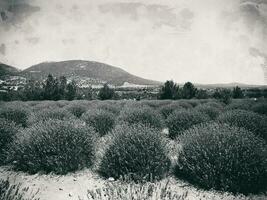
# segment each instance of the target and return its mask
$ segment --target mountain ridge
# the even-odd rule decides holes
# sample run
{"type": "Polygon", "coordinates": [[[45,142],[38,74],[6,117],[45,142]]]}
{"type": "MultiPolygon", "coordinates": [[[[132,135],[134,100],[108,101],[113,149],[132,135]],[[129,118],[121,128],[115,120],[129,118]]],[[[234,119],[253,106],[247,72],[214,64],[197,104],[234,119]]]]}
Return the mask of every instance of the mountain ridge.
{"type": "Polygon", "coordinates": [[[28,78],[40,80],[45,79],[49,73],[56,77],[61,76],[65,76],[68,78],[91,78],[94,82],[102,83],[106,82],[110,84],[118,85],[122,85],[126,82],[141,85],[158,85],[162,83],[160,82],[142,78],[131,74],[124,70],[118,67],[113,66],[103,63],[93,61],[77,60],[66,60],[68,61],[50,62],[43,62],[32,66],[22,71],[20,74],[28,78]]]}
{"type": "MultiPolygon", "coordinates": [[[[87,86],[91,84],[100,85],[107,83],[122,86],[126,83],[133,86],[136,85],[152,85],[158,86],[163,84],[163,82],[146,79],[131,74],[124,70],[124,69],[103,63],[94,61],[78,60],[67,60],[63,61],[56,61],[58,62],[51,61],[43,62],[29,67],[23,70],[20,70],[13,66],[8,65],[0,62],[0,77],[5,78],[9,76],[21,76],[29,79],[42,80],[46,79],[47,75],[50,74],[57,77],[60,76],[65,76],[68,78],[85,83],[87,86]]],[[[232,88],[236,86],[243,88],[267,88],[267,85],[258,85],[232,82],[230,83],[214,83],[210,84],[198,83],[194,83],[195,86],[199,88],[211,89],[218,88],[232,88]]],[[[183,83],[178,83],[179,86],[183,86],[183,83]]]]}
{"type": "Polygon", "coordinates": [[[16,67],[15,67],[5,64],[0,62],[0,77],[11,75],[15,75],[20,72],[19,71],[16,67]]]}

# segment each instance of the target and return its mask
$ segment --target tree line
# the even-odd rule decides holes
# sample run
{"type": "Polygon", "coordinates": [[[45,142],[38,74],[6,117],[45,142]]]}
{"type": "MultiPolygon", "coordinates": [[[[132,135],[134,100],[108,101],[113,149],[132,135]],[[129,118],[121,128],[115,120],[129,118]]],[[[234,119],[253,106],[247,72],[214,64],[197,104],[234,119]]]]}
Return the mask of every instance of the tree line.
{"type": "Polygon", "coordinates": [[[153,92],[145,90],[140,91],[136,90],[131,92],[127,91],[116,91],[107,84],[108,83],[104,84],[102,88],[98,89],[93,89],[92,87],[86,88],[79,88],[77,84],[74,80],[68,81],[66,77],[62,76],[58,77],[53,77],[50,73],[46,79],[46,80],[42,82],[34,80],[29,80],[25,86],[21,90],[15,91],[12,90],[5,93],[0,93],[0,100],[8,101],[15,100],[21,100],[25,101],[36,100],[66,100],[83,99],[87,100],[98,99],[102,100],[113,99],[134,99],[138,100],[143,99],[170,99],[174,100],[181,99],[200,99],[215,98],[220,100],[225,103],[229,103],[232,98],[254,97],[260,97],[259,92],[260,91],[256,91],[256,95],[251,96],[247,96],[241,88],[237,86],[232,89],[220,88],[208,90],[206,89],[199,89],[195,87],[193,83],[187,82],[182,86],[180,86],[171,80],[167,80],[159,89],[158,93],[156,94],[153,92]]]}
{"type": "Polygon", "coordinates": [[[197,89],[192,82],[187,82],[181,87],[177,84],[172,81],[173,80],[167,80],[161,88],[159,94],[159,99],[171,99],[175,100],[180,99],[194,99],[192,98],[200,99],[215,98],[220,100],[224,102],[225,103],[229,103],[232,97],[233,98],[243,98],[244,94],[241,88],[237,86],[232,89],[234,90],[232,90],[225,88],[218,88],[212,91],[213,92],[208,92],[207,90],[201,89],[197,89]]]}
{"type": "Polygon", "coordinates": [[[44,82],[42,82],[31,80],[26,84],[24,88],[22,93],[23,97],[27,100],[61,100],[63,99],[72,100],[75,98],[77,90],[77,86],[75,82],[73,81],[72,81],[68,83],[66,77],[62,76],[58,78],[54,78],[50,73],[47,78],[44,82]]]}
{"type": "Polygon", "coordinates": [[[79,88],[77,84],[74,80],[68,81],[66,77],[64,76],[57,77],[53,77],[53,75],[49,74],[46,79],[42,82],[35,80],[29,80],[23,88],[17,91],[11,90],[4,93],[0,93],[0,100],[8,101],[15,100],[31,101],[38,100],[55,100],[53,101],[62,100],[68,100],[70,101],[75,99],[79,100],[80,99],[84,99],[88,100],[97,99],[105,100],[114,98],[115,92],[113,89],[109,88],[108,84],[104,84],[104,86],[98,91],[92,89],[91,87],[87,88],[79,88]]]}
{"type": "MultiPolygon", "coordinates": [[[[75,81],[73,80],[68,83],[66,78],[65,76],[61,76],[58,78],[54,78],[50,73],[44,83],[41,83],[37,81],[31,81],[25,86],[24,91],[24,98],[28,100],[64,100],[85,99],[89,100],[93,99],[93,93],[92,88],[89,87],[88,89],[84,90],[80,89],[77,85],[75,81]]],[[[114,95],[114,90],[108,87],[108,84],[104,84],[104,85],[97,94],[97,98],[102,99],[100,100],[112,99],[114,95]]]]}

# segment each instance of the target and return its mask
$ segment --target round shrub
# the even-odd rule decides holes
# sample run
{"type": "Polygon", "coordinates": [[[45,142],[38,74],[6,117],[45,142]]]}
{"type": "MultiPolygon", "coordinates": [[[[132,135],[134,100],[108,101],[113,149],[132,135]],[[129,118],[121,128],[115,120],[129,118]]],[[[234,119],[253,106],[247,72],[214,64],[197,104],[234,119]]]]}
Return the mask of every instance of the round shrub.
{"type": "Polygon", "coordinates": [[[210,119],[207,115],[197,111],[193,110],[187,110],[185,111],[176,111],[174,112],[167,118],[166,123],[169,130],[169,137],[173,139],[179,135],[185,130],[191,128],[193,125],[209,121],[210,119]]]}
{"type": "Polygon", "coordinates": [[[196,108],[195,106],[195,110],[196,110],[205,114],[209,116],[212,120],[217,118],[221,112],[218,108],[214,107],[209,106],[211,105],[202,104],[200,106],[199,104],[196,108]]]}
{"type": "Polygon", "coordinates": [[[94,110],[90,110],[83,114],[81,118],[90,126],[91,126],[102,136],[106,134],[114,128],[116,119],[115,115],[107,111],[98,109],[92,109],[94,110]]]}
{"type": "Polygon", "coordinates": [[[42,171],[47,172],[45,173],[53,172],[57,174],[65,174],[69,172],[81,169],[92,165],[94,154],[94,145],[96,134],[93,128],[86,126],[83,122],[76,120],[67,121],[55,120],[49,120],[44,122],[39,122],[31,127],[23,130],[19,133],[11,145],[7,152],[7,162],[13,164],[15,169],[25,171],[30,173],[34,173],[42,171]]]}
{"type": "Polygon", "coordinates": [[[258,103],[251,107],[253,108],[251,110],[257,113],[267,115],[267,102],[260,102],[258,103]]]}
{"type": "Polygon", "coordinates": [[[251,108],[254,103],[253,101],[245,99],[240,99],[238,100],[233,100],[230,104],[226,106],[226,110],[232,110],[236,109],[243,110],[251,110],[251,108]]]}
{"type": "Polygon", "coordinates": [[[54,109],[58,109],[59,107],[57,103],[58,102],[52,101],[39,101],[39,103],[34,106],[33,109],[35,111],[40,111],[46,109],[52,110],[54,109]]]}
{"type": "Polygon", "coordinates": [[[163,119],[167,119],[169,115],[173,113],[175,111],[179,111],[184,110],[186,109],[181,106],[177,104],[171,104],[173,103],[169,104],[168,104],[160,107],[159,111],[162,115],[165,118],[163,119]]]}
{"type": "Polygon", "coordinates": [[[4,160],[5,157],[4,152],[8,146],[13,140],[16,134],[19,130],[20,127],[15,124],[15,122],[6,120],[7,119],[0,118],[0,164],[3,164],[4,160]]]}
{"type": "Polygon", "coordinates": [[[128,109],[141,108],[145,107],[147,108],[151,108],[151,107],[147,105],[142,101],[136,101],[128,100],[124,105],[123,110],[128,109]]]}
{"type": "Polygon", "coordinates": [[[201,105],[201,101],[198,99],[191,99],[186,102],[188,103],[193,107],[195,107],[199,105],[200,103],[201,105]]]}
{"type": "Polygon", "coordinates": [[[26,126],[28,117],[30,113],[30,111],[27,107],[20,104],[15,104],[15,103],[13,104],[5,105],[0,108],[0,118],[3,118],[14,122],[19,125],[21,125],[24,127],[26,126]]]}
{"type": "Polygon", "coordinates": [[[137,181],[151,181],[160,179],[168,172],[170,165],[170,161],[166,153],[165,147],[165,143],[163,137],[158,129],[154,129],[140,124],[137,124],[133,126],[122,125],[115,128],[113,132],[113,140],[105,152],[99,167],[99,171],[101,175],[107,178],[112,177],[116,179],[128,177],[132,180],[137,181]]]}
{"type": "Polygon", "coordinates": [[[67,110],[75,116],[79,118],[81,117],[83,113],[85,113],[88,109],[85,105],[76,103],[70,103],[70,104],[64,107],[67,110]]]}
{"type": "Polygon", "coordinates": [[[186,109],[190,109],[194,107],[187,101],[186,101],[181,100],[177,102],[178,104],[179,105],[184,108],[186,109]]]}
{"type": "Polygon", "coordinates": [[[140,123],[145,125],[150,126],[154,128],[161,128],[163,127],[163,123],[162,116],[156,111],[146,106],[138,106],[140,107],[136,107],[126,108],[122,110],[118,121],[126,123],[130,125],[134,124],[138,124],[140,123]]]}
{"type": "Polygon", "coordinates": [[[121,105],[117,104],[113,102],[111,102],[105,103],[107,102],[103,103],[97,106],[97,109],[105,110],[114,114],[117,115],[119,114],[121,109],[121,105]]]}
{"type": "Polygon", "coordinates": [[[253,111],[240,110],[236,109],[238,110],[232,110],[221,114],[217,119],[217,121],[224,123],[230,124],[231,126],[235,126],[244,128],[267,140],[267,119],[266,117],[256,113],[252,112],[253,111]]]}
{"type": "Polygon", "coordinates": [[[40,110],[35,112],[30,115],[28,120],[27,123],[28,126],[32,126],[31,125],[40,121],[46,121],[50,119],[66,120],[75,119],[75,116],[70,113],[70,112],[63,108],[58,108],[58,107],[54,109],[46,109],[40,110]]]}
{"type": "Polygon", "coordinates": [[[28,105],[26,106],[32,107],[37,106],[35,105],[39,104],[39,101],[26,101],[28,102],[24,102],[28,105]]]}
{"type": "Polygon", "coordinates": [[[251,193],[258,192],[267,187],[267,156],[266,145],[263,139],[259,138],[247,130],[236,127],[232,127],[226,124],[220,124],[213,123],[209,124],[200,124],[188,130],[179,138],[182,145],[182,149],[179,155],[175,172],[176,176],[183,178],[194,184],[206,189],[213,189],[238,193],[251,193]]]}
{"type": "Polygon", "coordinates": [[[202,105],[213,107],[220,110],[221,111],[225,110],[224,109],[224,104],[221,103],[221,102],[209,101],[211,102],[207,102],[202,105]]]}
{"type": "Polygon", "coordinates": [[[157,100],[145,100],[141,101],[142,105],[144,105],[148,106],[153,109],[157,109],[163,106],[170,104],[172,101],[173,100],[159,100],[161,101],[157,100]]]}
{"type": "Polygon", "coordinates": [[[69,105],[70,103],[70,101],[64,100],[58,100],[60,101],[56,101],[55,104],[60,108],[62,108],[69,105]]]}

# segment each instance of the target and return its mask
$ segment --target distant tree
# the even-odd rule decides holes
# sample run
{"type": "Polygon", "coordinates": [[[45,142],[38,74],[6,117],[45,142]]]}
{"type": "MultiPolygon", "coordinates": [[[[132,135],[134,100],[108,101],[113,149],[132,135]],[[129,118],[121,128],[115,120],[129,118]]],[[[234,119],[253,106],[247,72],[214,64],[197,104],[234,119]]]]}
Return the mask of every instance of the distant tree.
{"type": "Polygon", "coordinates": [[[171,80],[167,80],[162,87],[159,94],[159,98],[162,99],[178,99],[180,95],[179,94],[179,86],[171,80]]]}
{"type": "Polygon", "coordinates": [[[229,104],[231,101],[232,93],[230,89],[223,89],[222,92],[222,102],[226,104],[229,104]]]}
{"type": "Polygon", "coordinates": [[[221,98],[221,89],[220,88],[216,88],[214,91],[212,96],[214,97],[212,98],[219,99],[221,98]]]}
{"type": "Polygon", "coordinates": [[[262,96],[265,98],[267,98],[267,89],[263,89],[262,92],[262,96]]]}
{"type": "Polygon", "coordinates": [[[214,98],[218,99],[223,102],[223,103],[228,104],[231,102],[232,93],[230,89],[222,88],[218,88],[216,89],[215,90],[215,91],[213,95],[214,98]]]}
{"type": "Polygon", "coordinates": [[[6,90],[2,90],[1,92],[0,90],[0,101],[11,101],[12,100],[12,96],[11,91],[7,90],[6,92],[6,90]]]}
{"type": "Polygon", "coordinates": [[[82,99],[91,100],[96,99],[96,94],[92,87],[90,86],[86,88],[77,88],[76,97],[76,99],[82,99]]]}
{"type": "Polygon", "coordinates": [[[242,89],[239,87],[237,86],[233,88],[232,97],[235,99],[239,98],[243,98],[244,96],[242,89]]]}
{"type": "Polygon", "coordinates": [[[42,84],[38,81],[33,80],[29,80],[24,87],[24,88],[21,92],[20,90],[20,95],[22,100],[42,100],[43,98],[43,89],[42,84]]]}
{"type": "Polygon", "coordinates": [[[182,97],[186,99],[190,99],[195,97],[197,91],[197,87],[196,89],[195,86],[190,82],[186,82],[183,87],[182,90],[182,97]]]}
{"type": "Polygon", "coordinates": [[[109,87],[107,83],[104,84],[104,85],[100,90],[98,94],[98,98],[102,100],[112,99],[114,95],[115,91],[114,93],[114,90],[109,87]]]}
{"type": "Polygon", "coordinates": [[[251,89],[248,89],[245,91],[245,95],[250,98],[259,98],[265,96],[266,98],[266,92],[265,94],[263,93],[267,91],[262,90],[259,88],[249,88],[251,89]]]}
{"type": "Polygon", "coordinates": [[[60,99],[59,88],[59,84],[58,80],[54,78],[51,74],[49,74],[45,82],[43,87],[44,89],[44,99],[47,100],[58,100],[60,99]]]}
{"type": "Polygon", "coordinates": [[[66,88],[66,92],[65,97],[67,100],[74,100],[76,96],[77,90],[78,88],[76,83],[73,79],[71,82],[67,84],[66,88]]]}
{"type": "Polygon", "coordinates": [[[199,99],[205,99],[209,98],[209,96],[206,90],[202,89],[198,89],[200,90],[197,90],[196,94],[196,98],[199,99]]]}
{"type": "Polygon", "coordinates": [[[86,99],[91,100],[93,99],[93,90],[91,86],[90,86],[87,91],[86,95],[85,96],[86,99]]]}
{"type": "Polygon", "coordinates": [[[67,90],[67,80],[65,76],[60,76],[59,79],[59,86],[58,90],[60,98],[61,99],[65,99],[65,97],[67,90]]]}
{"type": "Polygon", "coordinates": [[[50,74],[49,74],[45,82],[43,87],[44,89],[44,97],[46,100],[50,100],[51,96],[52,96],[52,92],[54,89],[54,79],[52,75],[50,74]]]}

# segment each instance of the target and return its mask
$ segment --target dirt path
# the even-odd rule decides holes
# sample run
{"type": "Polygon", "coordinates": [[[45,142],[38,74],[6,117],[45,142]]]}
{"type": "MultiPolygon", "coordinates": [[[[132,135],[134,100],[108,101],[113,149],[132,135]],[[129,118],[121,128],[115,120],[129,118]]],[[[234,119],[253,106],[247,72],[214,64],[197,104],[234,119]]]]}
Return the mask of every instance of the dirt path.
{"type": "MultiPolygon", "coordinates": [[[[55,175],[51,174],[47,175],[40,174],[30,175],[25,173],[19,172],[10,171],[5,167],[0,167],[0,179],[9,179],[11,184],[22,184],[21,186],[26,188],[29,187],[28,195],[30,196],[37,191],[39,191],[36,197],[42,200],[78,200],[80,196],[80,198],[86,200],[87,190],[92,190],[105,187],[109,181],[101,179],[97,174],[88,169],[74,173],[70,173],[66,175],[62,176],[55,175]]],[[[162,180],[160,183],[164,184],[168,181],[171,190],[177,192],[178,195],[184,196],[183,200],[267,200],[267,195],[256,195],[245,197],[241,195],[237,196],[233,196],[232,194],[224,193],[220,193],[212,191],[207,191],[199,190],[185,183],[174,178],[168,178],[168,180],[162,180]]]]}
{"type": "Polygon", "coordinates": [[[8,178],[11,184],[16,184],[21,183],[23,188],[30,187],[30,192],[34,192],[39,190],[37,197],[43,200],[51,200],[56,199],[54,200],[78,199],[79,196],[85,199],[88,189],[94,189],[102,187],[105,185],[105,181],[101,179],[95,174],[91,170],[86,170],[80,171],[75,173],[62,176],[52,175],[53,174],[45,175],[38,175],[40,174],[33,175],[29,175],[24,173],[18,172],[9,171],[4,168],[0,168],[0,178],[4,180],[8,178]]]}

